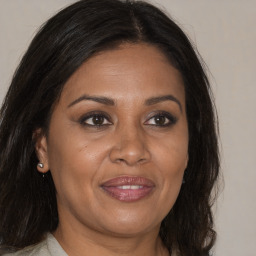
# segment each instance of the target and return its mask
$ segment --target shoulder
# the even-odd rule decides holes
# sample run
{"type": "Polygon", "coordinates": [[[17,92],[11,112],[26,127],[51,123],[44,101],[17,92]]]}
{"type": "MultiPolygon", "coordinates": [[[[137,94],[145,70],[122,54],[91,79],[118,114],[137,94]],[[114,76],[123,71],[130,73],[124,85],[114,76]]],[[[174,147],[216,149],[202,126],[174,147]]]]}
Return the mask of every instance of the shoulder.
{"type": "Polygon", "coordinates": [[[23,249],[13,253],[2,254],[0,255],[7,256],[56,256],[67,256],[67,255],[61,247],[55,238],[50,234],[48,234],[45,240],[35,245],[27,247],[23,249]]]}
{"type": "Polygon", "coordinates": [[[3,256],[30,256],[35,255],[42,256],[46,256],[50,255],[47,251],[46,240],[45,240],[40,243],[32,246],[30,246],[16,252],[12,253],[3,254],[3,256]]]}
{"type": "Polygon", "coordinates": [[[16,252],[12,253],[3,254],[3,256],[30,256],[34,255],[43,256],[50,256],[49,252],[47,248],[47,246],[46,239],[38,244],[31,246],[25,248],[16,252]]]}

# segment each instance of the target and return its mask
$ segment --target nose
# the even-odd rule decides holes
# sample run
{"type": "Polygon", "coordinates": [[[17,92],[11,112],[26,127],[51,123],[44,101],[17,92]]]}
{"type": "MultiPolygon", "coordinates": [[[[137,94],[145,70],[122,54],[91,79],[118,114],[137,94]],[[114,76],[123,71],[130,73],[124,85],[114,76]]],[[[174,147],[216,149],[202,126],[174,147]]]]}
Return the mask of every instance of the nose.
{"type": "Polygon", "coordinates": [[[124,128],[120,131],[115,133],[114,143],[112,148],[111,149],[110,154],[110,158],[112,162],[117,163],[125,163],[126,165],[133,166],[137,164],[142,164],[148,162],[150,159],[150,152],[148,149],[147,145],[146,136],[143,136],[143,131],[138,131],[140,130],[134,127],[131,128],[128,127],[124,128]]]}

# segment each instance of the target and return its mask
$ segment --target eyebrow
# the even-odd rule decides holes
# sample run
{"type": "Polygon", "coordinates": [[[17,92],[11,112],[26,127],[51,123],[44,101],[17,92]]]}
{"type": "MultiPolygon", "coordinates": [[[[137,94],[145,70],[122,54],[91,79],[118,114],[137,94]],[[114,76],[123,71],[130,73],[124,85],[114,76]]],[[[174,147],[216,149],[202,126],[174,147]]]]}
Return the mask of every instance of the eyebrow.
{"type": "Polygon", "coordinates": [[[145,101],[145,104],[149,106],[152,105],[166,101],[173,101],[173,102],[177,103],[181,111],[182,111],[182,107],[181,103],[177,98],[172,95],[164,95],[162,96],[154,97],[150,98],[145,101]]]}
{"type": "MultiPolygon", "coordinates": [[[[68,107],[68,108],[82,101],[92,101],[96,102],[109,106],[113,106],[115,105],[115,101],[112,99],[107,97],[101,96],[95,96],[83,95],[69,104],[68,107]]],[[[154,97],[150,98],[145,101],[145,105],[149,106],[152,105],[166,101],[172,101],[178,104],[179,107],[182,112],[182,106],[180,102],[177,98],[172,95],[164,95],[162,96],[154,97]]]]}
{"type": "Polygon", "coordinates": [[[69,104],[68,107],[70,107],[80,102],[86,100],[84,101],[90,100],[88,101],[93,101],[106,105],[111,106],[115,105],[115,104],[114,100],[106,97],[100,96],[94,96],[84,95],[80,97],[69,104]]]}

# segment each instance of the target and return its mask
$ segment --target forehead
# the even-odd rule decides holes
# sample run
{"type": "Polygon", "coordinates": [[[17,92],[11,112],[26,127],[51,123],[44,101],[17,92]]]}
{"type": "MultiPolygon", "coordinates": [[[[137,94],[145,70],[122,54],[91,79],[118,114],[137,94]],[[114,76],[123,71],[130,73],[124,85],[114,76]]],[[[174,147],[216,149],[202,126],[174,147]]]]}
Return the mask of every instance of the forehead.
{"type": "Polygon", "coordinates": [[[117,48],[101,52],[87,60],[71,77],[67,82],[64,88],[62,95],[63,100],[67,100],[74,99],[82,94],[90,94],[116,98],[122,100],[136,97],[143,98],[151,97],[155,94],[159,95],[164,94],[174,94],[178,97],[184,98],[184,88],[182,78],[178,70],[173,67],[165,55],[157,48],[153,46],[145,44],[123,44],[117,48]]]}

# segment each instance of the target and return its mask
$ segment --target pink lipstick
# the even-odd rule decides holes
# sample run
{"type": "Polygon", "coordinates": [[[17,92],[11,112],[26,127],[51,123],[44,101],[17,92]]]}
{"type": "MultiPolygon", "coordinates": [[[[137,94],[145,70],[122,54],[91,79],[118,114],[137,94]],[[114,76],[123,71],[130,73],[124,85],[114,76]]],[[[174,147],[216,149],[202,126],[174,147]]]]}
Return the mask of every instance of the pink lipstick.
{"type": "Polygon", "coordinates": [[[143,177],[131,176],[121,176],[109,180],[105,182],[101,185],[102,189],[108,194],[114,198],[121,201],[127,202],[131,202],[139,200],[145,197],[150,194],[155,186],[155,185],[152,181],[148,179],[143,177]]]}

